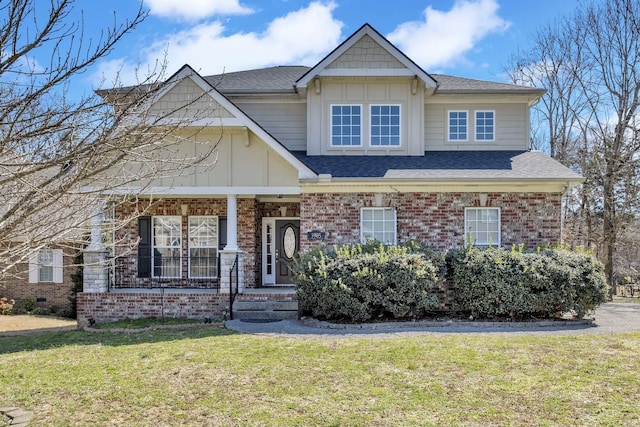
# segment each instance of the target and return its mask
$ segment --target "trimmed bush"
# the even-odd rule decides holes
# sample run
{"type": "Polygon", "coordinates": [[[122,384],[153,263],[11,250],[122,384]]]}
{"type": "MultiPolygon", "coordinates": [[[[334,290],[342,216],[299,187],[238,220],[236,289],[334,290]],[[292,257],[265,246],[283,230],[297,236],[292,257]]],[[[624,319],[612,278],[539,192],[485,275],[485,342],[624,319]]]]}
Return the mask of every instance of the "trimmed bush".
{"type": "Polygon", "coordinates": [[[460,311],[469,311],[474,317],[485,318],[505,318],[520,319],[528,317],[550,318],[559,314],[572,312],[580,318],[607,300],[608,290],[602,264],[586,253],[563,250],[547,250],[524,254],[521,249],[508,250],[492,248],[484,249],[470,248],[449,255],[450,281],[456,286],[453,293],[454,309],[460,311]]]}
{"type": "Polygon", "coordinates": [[[384,317],[400,319],[421,318],[429,311],[438,307],[439,303],[437,296],[433,292],[439,281],[437,257],[429,258],[429,251],[413,243],[402,247],[387,247],[381,244],[373,242],[366,245],[347,245],[334,248],[319,247],[302,254],[295,268],[295,278],[298,289],[299,302],[303,311],[310,311],[314,317],[355,322],[361,322],[384,317]]]}

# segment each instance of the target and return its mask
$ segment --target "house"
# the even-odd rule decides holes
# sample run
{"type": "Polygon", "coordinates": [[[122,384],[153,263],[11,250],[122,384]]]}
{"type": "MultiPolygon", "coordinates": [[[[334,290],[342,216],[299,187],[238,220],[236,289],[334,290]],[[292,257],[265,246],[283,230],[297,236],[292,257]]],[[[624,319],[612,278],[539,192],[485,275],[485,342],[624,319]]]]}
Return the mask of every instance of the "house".
{"type": "Polygon", "coordinates": [[[216,165],[209,168],[189,167],[178,177],[159,179],[145,188],[128,187],[121,192],[137,196],[137,203],[117,206],[115,215],[127,215],[143,206],[146,213],[125,229],[115,231],[113,241],[136,243],[135,250],[114,247],[108,275],[103,268],[104,251],[97,237],[85,257],[96,260],[85,270],[85,291],[80,296],[80,320],[157,315],[196,317],[226,312],[230,293],[239,292],[237,303],[271,300],[273,312],[296,298],[289,269],[297,253],[319,244],[331,245],[375,239],[390,244],[416,239],[439,248],[456,248],[471,240],[476,245],[508,246],[519,243],[529,247],[558,243],[562,237],[561,210],[564,192],[584,179],[545,154],[529,150],[530,110],[545,90],[427,73],[369,25],[364,25],[313,67],[286,66],[202,76],[186,65],[170,78],[148,109],[160,113],[179,109],[180,103],[191,102],[190,111],[197,111],[198,134],[184,142],[184,152],[194,152],[215,145],[216,165]]]}

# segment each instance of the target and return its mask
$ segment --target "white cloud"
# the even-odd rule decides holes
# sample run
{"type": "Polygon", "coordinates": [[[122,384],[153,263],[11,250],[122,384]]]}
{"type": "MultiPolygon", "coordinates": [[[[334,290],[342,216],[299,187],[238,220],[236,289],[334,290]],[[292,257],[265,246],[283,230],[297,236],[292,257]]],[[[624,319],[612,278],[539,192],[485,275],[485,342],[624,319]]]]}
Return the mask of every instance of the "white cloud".
{"type": "Polygon", "coordinates": [[[105,76],[111,77],[118,72],[121,84],[135,84],[150,70],[157,70],[157,64],[166,56],[168,75],[174,72],[187,63],[202,75],[208,75],[226,72],[277,65],[313,65],[339,44],[343,23],[335,19],[332,14],[336,3],[316,1],[303,8],[273,20],[264,32],[249,32],[226,35],[223,23],[219,21],[206,22],[173,34],[155,42],[147,49],[141,52],[141,64],[128,63],[123,59],[115,59],[101,63],[92,78],[93,84],[105,87],[113,86],[111,81],[103,81],[105,76]]]}
{"type": "Polygon", "coordinates": [[[160,17],[192,21],[201,20],[216,15],[240,15],[253,13],[252,9],[241,5],[238,0],[144,0],[145,5],[149,8],[151,15],[155,15],[160,17]]]}
{"type": "Polygon", "coordinates": [[[466,61],[464,55],[473,48],[478,41],[492,33],[503,32],[510,26],[509,22],[504,20],[497,14],[499,7],[497,0],[456,0],[451,10],[445,12],[434,9],[430,6],[425,9],[424,14],[425,20],[408,22],[400,25],[386,37],[395,44],[408,56],[425,69],[433,71],[433,68],[451,66],[466,61]]]}

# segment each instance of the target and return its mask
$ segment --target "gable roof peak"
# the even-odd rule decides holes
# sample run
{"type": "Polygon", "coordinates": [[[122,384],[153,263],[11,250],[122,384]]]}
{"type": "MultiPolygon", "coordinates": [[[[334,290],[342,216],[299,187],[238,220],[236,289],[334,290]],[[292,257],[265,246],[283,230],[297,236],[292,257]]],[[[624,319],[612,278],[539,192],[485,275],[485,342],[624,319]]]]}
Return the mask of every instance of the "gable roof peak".
{"type": "Polygon", "coordinates": [[[353,76],[360,69],[356,68],[347,69],[339,68],[329,68],[334,62],[365,37],[368,36],[400,64],[403,68],[390,70],[384,68],[373,70],[363,73],[363,75],[372,75],[379,72],[379,75],[400,75],[415,76],[424,82],[425,86],[430,87],[437,87],[437,81],[394,45],[369,24],[365,23],[337,47],[306,73],[296,81],[296,88],[306,88],[308,83],[318,76],[327,75],[340,76],[338,75],[353,76]],[[372,74],[371,71],[376,71],[372,74]]]}

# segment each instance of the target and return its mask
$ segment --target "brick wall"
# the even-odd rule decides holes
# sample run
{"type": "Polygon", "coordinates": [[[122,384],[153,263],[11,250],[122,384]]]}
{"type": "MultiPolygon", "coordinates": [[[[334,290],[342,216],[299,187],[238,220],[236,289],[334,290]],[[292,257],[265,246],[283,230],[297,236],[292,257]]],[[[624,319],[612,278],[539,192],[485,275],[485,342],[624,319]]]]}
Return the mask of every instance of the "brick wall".
{"type": "MultiPolygon", "coordinates": [[[[480,206],[478,193],[391,193],[376,196],[372,193],[355,193],[349,194],[332,193],[328,194],[302,194],[301,199],[301,250],[321,243],[330,244],[354,243],[360,241],[360,208],[380,206],[396,208],[398,242],[417,240],[441,249],[461,247],[464,237],[464,217],[465,207],[475,207],[480,206]],[[326,232],[325,242],[306,240],[306,233],[313,230],[326,232]]],[[[487,207],[501,207],[501,246],[524,243],[527,247],[532,248],[541,245],[558,243],[561,237],[561,193],[488,193],[487,207]]]]}
{"type": "Polygon", "coordinates": [[[92,318],[98,323],[102,323],[125,319],[170,317],[174,318],[201,319],[205,317],[222,318],[223,310],[228,309],[228,295],[219,294],[167,293],[163,295],[159,293],[79,293],[78,298],[78,325],[82,327],[88,325],[88,319],[92,318]]]}
{"type": "Polygon", "coordinates": [[[63,311],[70,310],[71,306],[69,298],[73,283],[71,279],[71,275],[77,272],[77,266],[73,266],[75,254],[69,252],[69,248],[63,251],[63,283],[29,283],[28,277],[29,267],[28,262],[16,264],[9,272],[0,284],[0,295],[16,301],[16,307],[22,307],[25,300],[28,298],[35,302],[37,307],[52,308],[56,311],[63,311]]]}

